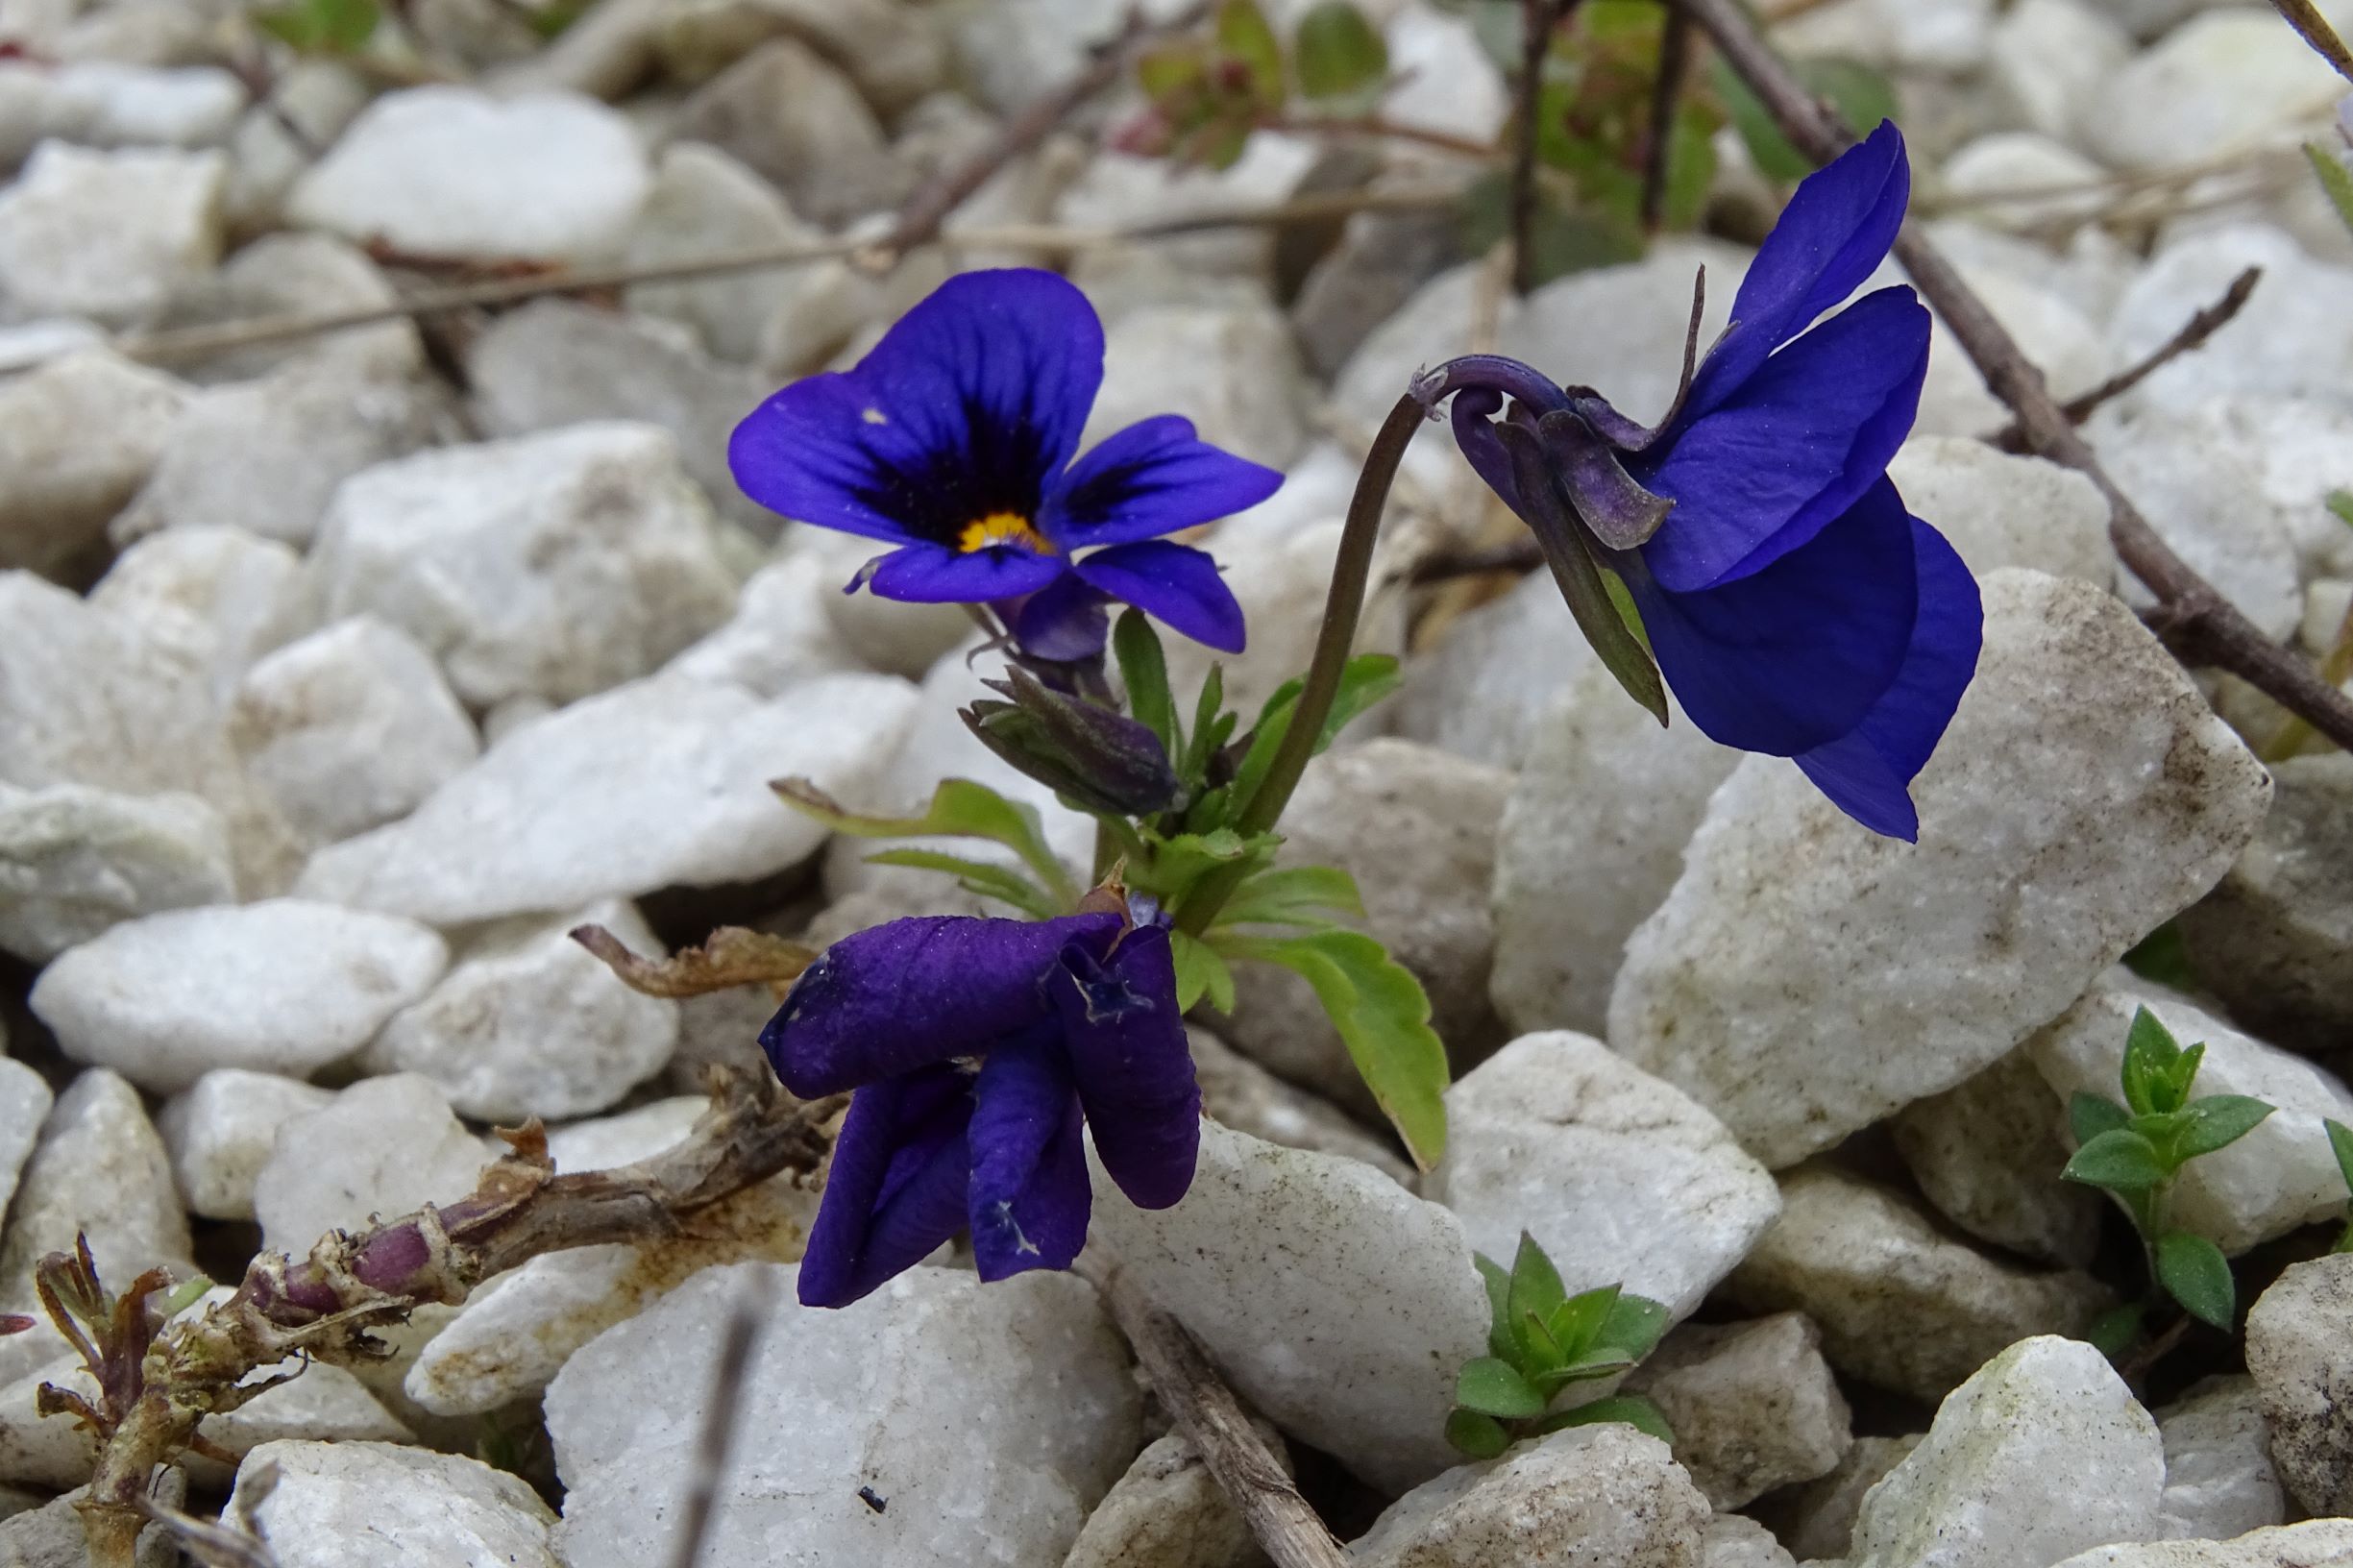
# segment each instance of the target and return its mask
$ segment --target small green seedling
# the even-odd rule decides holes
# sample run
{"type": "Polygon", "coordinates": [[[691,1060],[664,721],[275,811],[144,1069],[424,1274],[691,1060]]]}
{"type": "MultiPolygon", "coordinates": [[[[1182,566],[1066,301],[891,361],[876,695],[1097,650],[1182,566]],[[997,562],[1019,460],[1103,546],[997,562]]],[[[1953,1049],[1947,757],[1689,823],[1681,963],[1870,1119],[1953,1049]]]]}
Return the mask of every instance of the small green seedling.
{"type": "Polygon", "coordinates": [[[2169,1223],[2169,1202],[2177,1176],[2190,1161],[2228,1146],[2257,1127],[2275,1108],[2243,1094],[2190,1097],[2205,1044],[2181,1045],[2145,1006],[2130,1025],[2120,1074],[2123,1104],[2086,1091],[2072,1095],[2069,1116],[2079,1146],[2062,1173],[2066,1179],[2110,1191],[2131,1218],[2147,1250],[2151,1296],[2104,1315],[2091,1330],[2091,1338],[2113,1356],[2136,1339],[2150,1310],[2168,1296],[2196,1319],[2228,1332],[2235,1318],[2235,1286],[2228,1262],[2214,1241],[2169,1223]]]}
{"type": "MultiPolygon", "coordinates": [[[[2333,1119],[2325,1119],[2324,1124],[2337,1162],[2349,1192],[2353,1192],[2353,1129],[2333,1119]]],[[[2353,1253],[2353,1214],[2349,1214],[2347,1224],[2332,1250],[2336,1253],[2353,1253]]]]}
{"type": "Polygon", "coordinates": [[[1475,1258],[1491,1304],[1490,1355],[1468,1361],[1458,1375],[1457,1407],[1447,1419],[1446,1435],[1455,1448],[1475,1458],[1493,1458],[1519,1438],[1586,1424],[1617,1420],[1671,1443],[1673,1437],[1658,1409],[1640,1396],[1611,1396],[1555,1412],[1550,1409],[1556,1395],[1572,1384],[1629,1371],[1654,1347],[1669,1323],[1665,1306],[1610,1286],[1569,1296],[1554,1265],[1532,1237],[1524,1233],[1510,1271],[1483,1256],[1475,1258]]]}

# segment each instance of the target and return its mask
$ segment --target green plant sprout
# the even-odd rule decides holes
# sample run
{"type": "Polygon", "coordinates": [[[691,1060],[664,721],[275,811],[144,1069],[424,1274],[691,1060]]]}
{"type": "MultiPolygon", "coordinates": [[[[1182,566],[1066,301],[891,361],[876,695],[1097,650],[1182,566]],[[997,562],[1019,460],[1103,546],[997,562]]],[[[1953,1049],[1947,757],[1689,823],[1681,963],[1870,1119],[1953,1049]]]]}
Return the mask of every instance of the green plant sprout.
{"type": "Polygon", "coordinates": [[[1673,1435],[1657,1407],[1640,1396],[1613,1395],[1556,1411],[1551,1404],[1568,1386],[1627,1372],[1654,1348],[1669,1324],[1667,1308],[1614,1285],[1569,1295],[1543,1248],[1524,1231],[1510,1270],[1481,1255],[1474,1259],[1486,1287],[1492,1313],[1488,1355],[1467,1362],[1457,1377],[1457,1407],[1448,1417],[1445,1435],[1455,1448],[1473,1458],[1493,1458],[1518,1440],[1581,1425],[1621,1421],[1671,1444],[1673,1435]]]}
{"type": "MultiPolygon", "coordinates": [[[[2353,1192],[2353,1129],[2333,1119],[2324,1119],[2324,1124],[2338,1165],[2350,1192],[2353,1192]]],[[[2353,1213],[2349,1213],[2347,1223],[2332,1249],[2333,1253],[2353,1253],[2353,1213]]]]}
{"type": "Polygon", "coordinates": [[[2138,1338],[2149,1311],[2169,1296],[2194,1318],[2228,1332],[2235,1320],[2236,1291],[2229,1262],[2214,1241],[2169,1222],[2170,1200],[2178,1174],[2189,1162],[2235,1143],[2273,1113],[2274,1106],[2245,1095],[2190,1096],[2205,1048],[2202,1041],[2184,1048],[2146,1007],[2142,1007],[2130,1025],[2120,1075],[2123,1103],[2080,1090],[2070,1101],[2070,1121],[2079,1146],[2062,1172],[2064,1179],[2107,1190],[2129,1215],[2145,1248],[2150,1280],[2147,1296],[2102,1315],[2090,1330],[2091,1341],[2114,1358],[2138,1338]]]}

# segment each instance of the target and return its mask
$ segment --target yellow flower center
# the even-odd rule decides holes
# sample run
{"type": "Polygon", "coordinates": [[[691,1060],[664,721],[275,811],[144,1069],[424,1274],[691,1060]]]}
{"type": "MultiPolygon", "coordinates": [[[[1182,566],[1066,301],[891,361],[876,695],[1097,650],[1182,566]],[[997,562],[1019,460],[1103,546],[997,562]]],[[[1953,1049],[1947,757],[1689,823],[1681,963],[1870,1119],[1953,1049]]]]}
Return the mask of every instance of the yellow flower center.
{"type": "Polygon", "coordinates": [[[1028,519],[1017,513],[1001,511],[992,513],[965,526],[959,536],[959,552],[968,553],[995,546],[1012,545],[1042,554],[1053,553],[1052,545],[1034,528],[1028,519]]]}

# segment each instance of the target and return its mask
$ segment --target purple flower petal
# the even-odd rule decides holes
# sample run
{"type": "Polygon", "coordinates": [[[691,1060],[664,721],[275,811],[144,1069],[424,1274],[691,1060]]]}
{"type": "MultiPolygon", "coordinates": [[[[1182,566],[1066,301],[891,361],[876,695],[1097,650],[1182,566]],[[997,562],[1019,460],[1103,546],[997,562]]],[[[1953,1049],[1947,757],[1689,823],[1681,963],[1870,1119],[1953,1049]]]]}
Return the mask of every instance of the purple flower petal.
{"type": "Polygon", "coordinates": [[[1731,395],[1769,355],[1862,284],[1885,257],[1900,227],[1909,194],[1909,169],[1902,137],[1892,122],[1882,121],[1867,139],[1802,181],[1747,271],[1730,311],[1730,325],[1701,364],[1685,404],[1685,415],[1696,418],[1731,395]]]}
{"type": "Polygon", "coordinates": [[[1012,546],[990,547],[965,553],[928,544],[914,544],[891,552],[870,565],[865,583],[879,597],[909,602],[984,602],[1040,592],[1066,573],[1068,561],[1012,546]]]}
{"type": "Polygon", "coordinates": [[[1014,639],[1025,655],[1048,661],[1072,662],[1091,659],[1101,653],[1107,641],[1108,624],[1104,596],[1073,573],[1066,573],[1016,606],[999,606],[1014,639]]]}
{"type": "Polygon", "coordinates": [[[843,1307],[864,1296],[952,1237],[966,1223],[970,1159],[966,1129],[974,1110],[970,1076],[953,1067],[937,1065],[858,1090],[843,1123],[797,1277],[797,1298],[808,1307],[843,1307]]]}
{"type": "Polygon", "coordinates": [[[1070,1068],[1104,1168],[1133,1203],[1147,1209],[1166,1208],[1181,1199],[1191,1182],[1197,1157],[1201,1097],[1180,1011],[1168,932],[1159,927],[1139,927],[1123,937],[1106,964],[1080,943],[1066,947],[1049,991],[1061,1019],[1070,1068]]]}
{"type": "Polygon", "coordinates": [[[1242,511],[1271,496],[1283,483],[1283,475],[1198,440],[1190,420],[1170,414],[1141,421],[1113,434],[1082,456],[1050,489],[1040,518],[1039,527],[1064,551],[1150,539],[1242,511]]]}
{"type": "Polygon", "coordinates": [[[729,462],[746,495],[787,517],[873,538],[954,548],[971,524],[1000,514],[1035,522],[1048,483],[1071,456],[1100,383],[1104,337],[1094,310],[1077,287],[1048,271],[1011,269],[953,277],[904,315],[850,372],[811,377],[785,387],[741,423],[730,439],[729,462]]]}
{"type": "Polygon", "coordinates": [[[926,1065],[984,1053],[1003,1038],[1021,1033],[1052,1017],[1042,983],[1067,943],[1081,939],[1106,946],[1123,923],[1115,913],[1070,916],[1046,922],[959,917],[912,918],[867,929],[836,943],[803,973],[761,1036],[761,1042],[784,1086],[797,1096],[812,1098],[890,1079],[926,1065]]]}
{"type": "Polygon", "coordinates": [[[1698,419],[1679,422],[1666,443],[1630,466],[1638,482],[1678,504],[1642,551],[1646,566],[1664,589],[1687,593],[1748,576],[1812,538],[1881,476],[1914,422],[1929,349],[1930,317],[1908,287],[1893,286],[1864,298],[1766,360],[1733,394],[1698,419]]]}
{"type": "Polygon", "coordinates": [[[1242,611],[1213,558],[1203,551],[1165,541],[1155,540],[1111,547],[1076,562],[1073,571],[1087,582],[1112,598],[1137,607],[1190,638],[1222,651],[1239,653],[1246,644],[1242,611]]]}
{"type": "Polygon", "coordinates": [[[969,1130],[971,1167],[968,1207],[976,1266],[983,1281],[998,1280],[1033,1268],[1066,1268],[1084,1246],[1091,1202],[1079,1105],[1067,1069],[1047,1035],[1040,1035],[992,1051],[975,1085],[975,1107],[969,1130]]]}
{"type": "Polygon", "coordinates": [[[1918,572],[1910,519],[1891,483],[1882,478],[1857,503],[1805,545],[1748,577],[1694,593],[1674,593],[1652,581],[1634,557],[1627,578],[1661,673],[1695,725],[1721,744],[1779,756],[1808,751],[1852,732],[1894,683],[1912,642],[1918,603],[1918,572]]]}
{"type": "Polygon", "coordinates": [[[1914,517],[1911,522],[1917,562],[1919,610],[1908,652],[1899,677],[1852,733],[1796,756],[1798,766],[1839,808],[1875,832],[1913,842],[1918,838],[1918,818],[1908,795],[1908,785],[1934,753],[1974,673],[1982,640],[1982,610],[1977,584],[1951,546],[1930,526],[1914,517]]]}

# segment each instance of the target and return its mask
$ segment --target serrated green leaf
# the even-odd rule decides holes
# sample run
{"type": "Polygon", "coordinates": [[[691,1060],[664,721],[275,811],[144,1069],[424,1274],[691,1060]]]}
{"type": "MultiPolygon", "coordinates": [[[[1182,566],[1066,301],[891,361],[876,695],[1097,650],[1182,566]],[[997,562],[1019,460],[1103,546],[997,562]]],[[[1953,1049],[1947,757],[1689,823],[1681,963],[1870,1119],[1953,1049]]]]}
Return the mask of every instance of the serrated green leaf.
{"type": "Polygon", "coordinates": [[[1285,95],[1284,60],[1280,40],[1256,0],[1224,0],[1217,12],[1214,35],[1222,52],[1246,68],[1251,95],[1262,108],[1280,107],[1285,95]]]}
{"type": "Polygon", "coordinates": [[[2159,1281],[2169,1295],[2195,1318],[2226,1331],[2232,1326],[2235,1304],[2235,1286],[2227,1259],[2213,1242],[2189,1231],[2169,1231],[2159,1237],[2156,1246],[2159,1281]]]}
{"type": "Polygon", "coordinates": [[[2074,1139],[2079,1145],[2088,1143],[2104,1133],[2126,1127],[2132,1117],[2125,1108],[2103,1096],[2079,1090],[2071,1095],[2069,1107],[2070,1125],[2074,1139]]]}
{"type": "Polygon", "coordinates": [[[1042,888],[1007,867],[923,849],[904,848],[880,851],[866,857],[867,864],[927,870],[956,876],[964,889],[981,896],[994,899],[1037,919],[1051,919],[1065,912],[1042,888]]]}
{"type": "Polygon", "coordinates": [[[1615,1422],[1629,1425],[1671,1446],[1674,1441],[1673,1433],[1663,1415],[1652,1402],[1638,1395],[1621,1395],[1597,1400],[1546,1417],[1532,1429],[1535,1433],[1546,1433],[1573,1427],[1615,1422]]]}
{"type": "Polygon", "coordinates": [[[1621,1286],[1612,1285],[1569,1296],[1552,1314],[1548,1324],[1556,1341],[1571,1360],[1581,1360],[1600,1335],[1620,1293],[1621,1286]]]}
{"type": "Polygon", "coordinates": [[[1671,1323],[1667,1306],[1640,1295],[1621,1292],[1613,1301],[1611,1311],[1589,1349],[1594,1356],[1609,1355],[1613,1359],[1638,1362],[1654,1349],[1671,1323]]]}
{"type": "Polygon", "coordinates": [[[1238,887],[1218,912],[1217,927],[1260,923],[1327,923],[1326,915],[1363,917],[1364,909],[1356,882],[1346,870],[1329,866],[1271,868],[1254,873],[1238,887]]]}
{"type": "Polygon", "coordinates": [[[2061,1174],[2068,1180],[2120,1191],[2142,1191],[2158,1185],[2171,1174],[2155,1147],[2144,1134],[2127,1127],[2104,1132],[2079,1147],[2061,1174]]]}
{"type": "Polygon", "coordinates": [[[1388,66],[1387,49],[1381,33],[1350,0],[1322,0],[1302,16],[1294,35],[1294,56],[1301,90],[1308,99],[1321,101],[1363,99],[1377,94],[1385,82],[1388,66]]]}
{"type": "Polygon", "coordinates": [[[1130,714],[1153,732],[1171,759],[1183,759],[1186,749],[1185,739],[1169,685],[1164,650],[1156,632],[1142,613],[1129,608],[1119,616],[1113,629],[1112,646],[1124,687],[1130,714]]]}
{"type": "Polygon", "coordinates": [[[1464,1409],[1505,1419],[1525,1419],[1543,1413],[1545,1399],[1513,1365],[1500,1358],[1478,1358],[1464,1364],[1458,1375],[1455,1401],[1464,1409]]]}
{"type": "Polygon", "coordinates": [[[2173,1036],[2146,1006],[2139,1007],[2128,1029],[2127,1039],[2119,1075],[2125,1102],[2136,1115],[2163,1114],[2179,1109],[2180,1100],[2171,1098],[2171,1072],[2182,1052],[2173,1036]]]}
{"type": "Polygon", "coordinates": [[[1289,937],[1262,939],[1220,934],[1218,947],[1230,957],[1245,957],[1282,965],[1306,978],[1342,1039],[1359,1072],[1422,1170],[1434,1169],[1444,1151],[1446,1132],[1443,1093],[1450,1075],[1444,1045],[1429,1024],[1430,1003],[1417,978],[1392,960],[1378,941],[1356,931],[1334,929],[1289,937]]]}
{"type": "Polygon", "coordinates": [[[2140,1337],[2146,1309],[2145,1303],[2134,1302],[2103,1312],[2086,1329],[2085,1339],[2112,1360],[2120,1359],[2140,1337]]]}
{"type": "Polygon", "coordinates": [[[2175,1158],[2185,1160],[2215,1152],[2241,1139],[2269,1116],[2275,1108],[2257,1098],[2241,1095],[2217,1095],[2197,1098],[2182,1109],[2183,1124],[2174,1143],[2175,1158]]]}
{"type": "MultiPolygon", "coordinates": [[[[1867,134],[1883,119],[1896,119],[1898,107],[1896,92],[1883,75],[1853,61],[1829,56],[1791,61],[1794,71],[1813,97],[1827,99],[1853,131],[1867,134]]],[[[1814,164],[1789,142],[1773,116],[1728,62],[1718,56],[1713,68],[1714,83],[1734,126],[1761,173],[1784,184],[1796,183],[1813,170],[1814,164]]]]}
{"type": "Polygon", "coordinates": [[[861,838],[883,839],[935,836],[978,838],[1011,847],[1063,910],[1076,903],[1077,894],[1059,860],[1045,844],[1040,813],[1027,803],[1012,801],[986,786],[964,778],[943,780],[923,813],[916,817],[890,818],[848,812],[805,778],[772,781],[771,787],[786,804],[835,831],[861,838]]]}
{"type": "Polygon", "coordinates": [[[1445,1435],[1449,1444],[1471,1459],[1482,1460],[1501,1456],[1511,1444],[1511,1436],[1494,1418],[1472,1410],[1458,1409],[1450,1412],[1445,1425],[1445,1435]]]}
{"type": "Polygon", "coordinates": [[[2353,232],[2353,173],[2332,150],[2318,142],[2305,143],[2304,151],[2320,185],[2340,219],[2349,232],[2353,232]]]}

